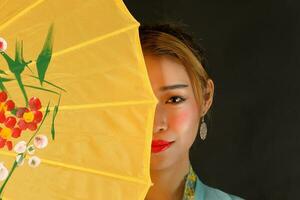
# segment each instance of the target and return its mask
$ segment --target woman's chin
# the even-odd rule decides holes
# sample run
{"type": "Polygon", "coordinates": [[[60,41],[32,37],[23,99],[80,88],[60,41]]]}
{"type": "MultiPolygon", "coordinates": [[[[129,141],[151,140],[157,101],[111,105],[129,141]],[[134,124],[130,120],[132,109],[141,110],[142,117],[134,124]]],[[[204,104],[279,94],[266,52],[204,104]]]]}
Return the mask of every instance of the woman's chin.
{"type": "Polygon", "coordinates": [[[162,170],[167,168],[170,167],[171,163],[170,164],[170,159],[165,158],[167,157],[151,156],[150,166],[150,170],[153,171],[162,170]]]}

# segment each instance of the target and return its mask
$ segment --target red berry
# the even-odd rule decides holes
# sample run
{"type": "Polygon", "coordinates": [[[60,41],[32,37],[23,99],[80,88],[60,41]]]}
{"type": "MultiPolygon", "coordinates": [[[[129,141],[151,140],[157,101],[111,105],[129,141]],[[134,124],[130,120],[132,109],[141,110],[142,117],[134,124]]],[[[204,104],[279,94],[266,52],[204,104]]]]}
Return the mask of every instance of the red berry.
{"type": "Polygon", "coordinates": [[[22,119],[20,120],[19,121],[17,124],[21,130],[26,130],[28,126],[28,124],[22,119]]]}
{"type": "Polygon", "coordinates": [[[0,112],[0,123],[4,123],[6,119],[6,117],[4,113],[5,112],[0,112]]]}
{"type": "Polygon", "coordinates": [[[9,151],[10,150],[11,152],[12,148],[13,145],[11,141],[6,141],[6,145],[9,151]]]}
{"type": "Polygon", "coordinates": [[[1,93],[0,91],[0,102],[5,102],[7,98],[7,96],[6,92],[2,91],[1,93]]]}
{"type": "Polygon", "coordinates": [[[16,138],[20,137],[21,133],[21,129],[19,128],[16,128],[12,129],[12,137],[16,138]]]}
{"type": "Polygon", "coordinates": [[[1,137],[0,138],[0,148],[3,148],[5,145],[6,141],[7,140],[1,137]]]}
{"type": "Polygon", "coordinates": [[[39,99],[40,98],[34,97],[32,97],[29,101],[29,106],[32,111],[36,111],[40,109],[41,107],[41,103],[39,99]]]}
{"type": "Polygon", "coordinates": [[[43,117],[43,113],[40,111],[33,111],[34,115],[34,121],[32,122],[39,123],[41,122],[43,117]]]}
{"type": "Polygon", "coordinates": [[[10,117],[12,116],[8,117],[7,117],[4,123],[6,127],[11,128],[13,128],[15,126],[16,122],[16,118],[14,117],[10,117]]]}
{"type": "Polygon", "coordinates": [[[22,118],[24,113],[27,112],[29,112],[29,109],[25,107],[21,107],[17,109],[16,115],[18,118],[22,118]]]}
{"type": "Polygon", "coordinates": [[[15,108],[15,104],[12,100],[8,100],[6,103],[7,109],[7,111],[10,111],[14,109],[15,108]]]}
{"type": "Polygon", "coordinates": [[[37,124],[33,122],[27,124],[29,125],[27,126],[29,130],[34,131],[37,129],[37,124]]]}

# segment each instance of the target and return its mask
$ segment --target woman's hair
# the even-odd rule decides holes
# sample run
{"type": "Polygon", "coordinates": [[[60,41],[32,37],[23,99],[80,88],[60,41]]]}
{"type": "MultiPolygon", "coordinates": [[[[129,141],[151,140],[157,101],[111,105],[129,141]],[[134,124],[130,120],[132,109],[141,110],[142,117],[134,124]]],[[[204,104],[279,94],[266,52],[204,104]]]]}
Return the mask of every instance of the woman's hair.
{"type": "MultiPolygon", "coordinates": [[[[195,42],[191,35],[188,34],[181,26],[167,23],[169,24],[144,25],[140,26],[139,30],[139,34],[142,48],[144,54],[149,54],[159,56],[171,56],[177,59],[185,68],[191,81],[196,100],[199,106],[201,105],[203,98],[203,92],[207,85],[207,80],[210,78],[205,69],[208,67],[207,58],[205,51],[201,46],[195,42]]],[[[210,120],[211,111],[207,111],[207,115],[210,120]]]]}

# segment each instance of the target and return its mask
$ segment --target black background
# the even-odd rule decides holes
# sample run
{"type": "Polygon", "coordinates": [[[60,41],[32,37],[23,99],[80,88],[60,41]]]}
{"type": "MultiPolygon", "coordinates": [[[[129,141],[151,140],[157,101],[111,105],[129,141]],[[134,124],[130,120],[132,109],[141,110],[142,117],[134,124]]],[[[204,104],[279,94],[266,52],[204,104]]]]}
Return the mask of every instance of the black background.
{"type": "Polygon", "coordinates": [[[191,151],[191,162],[198,176],[205,184],[242,197],[248,199],[269,200],[300,199],[297,194],[300,189],[300,141],[299,126],[300,118],[299,113],[300,71],[299,66],[300,60],[298,54],[300,46],[300,1],[272,1],[264,0],[244,1],[238,0],[234,1],[196,0],[192,1],[174,0],[149,1],[123,0],[132,14],[141,24],[165,21],[177,21],[187,24],[188,28],[208,51],[209,73],[215,84],[214,102],[212,106],[212,120],[206,140],[202,142],[198,137],[191,151]]]}

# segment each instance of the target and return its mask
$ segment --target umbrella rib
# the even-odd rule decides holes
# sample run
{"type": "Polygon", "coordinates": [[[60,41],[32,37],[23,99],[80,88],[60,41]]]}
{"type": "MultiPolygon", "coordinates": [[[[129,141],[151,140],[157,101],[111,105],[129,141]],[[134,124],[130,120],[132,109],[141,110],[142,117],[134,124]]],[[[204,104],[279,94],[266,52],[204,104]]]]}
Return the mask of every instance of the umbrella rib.
{"type": "MultiPolygon", "coordinates": [[[[122,180],[138,183],[147,185],[148,183],[137,178],[133,178],[133,177],[116,174],[107,172],[100,171],[89,168],[77,166],[60,162],[50,160],[46,159],[41,159],[41,162],[50,165],[57,166],[74,170],[84,172],[110,177],[122,180]]],[[[15,157],[15,154],[13,153],[2,151],[0,151],[0,155],[1,154],[6,156],[15,157]]],[[[28,158],[24,158],[27,159],[28,161],[28,158]]]]}
{"type": "MultiPolygon", "coordinates": [[[[102,103],[92,104],[74,105],[69,105],[59,106],[59,110],[77,110],[86,109],[97,108],[104,107],[121,106],[133,105],[146,104],[151,104],[156,103],[156,101],[150,100],[142,100],[138,101],[134,101],[118,102],[102,103]]],[[[46,109],[47,108],[42,108],[41,111],[45,111],[46,109]]],[[[50,110],[52,110],[55,108],[53,107],[49,107],[50,110]]]]}
{"type": "Polygon", "coordinates": [[[139,26],[139,24],[133,24],[131,25],[126,27],[112,32],[92,39],[70,47],[53,53],[52,57],[60,56],[69,52],[72,51],[79,49],[83,47],[87,46],[105,39],[116,35],[129,30],[135,28],[139,26]]]}
{"type": "MultiPolygon", "coordinates": [[[[131,25],[126,27],[112,32],[92,39],[70,47],[53,53],[52,56],[52,58],[60,56],[75,50],[80,49],[84,47],[95,43],[103,40],[121,33],[131,29],[133,29],[139,26],[139,24],[133,24],[131,25]]],[[[31,66],[35,64],[36,62],[35,60],[28,64],[28,66],[31,66]]]]}
{"type": "Polygon", "coordinates": [[[0,26],[0,31],[7,27],[8,25],[12,23],[19,18],[27,13],[32,9],[36,7],[38,5],[44,1],[45,0],[39,0],[34,3],[30,5],[21,11],[19,12],[14,16],[8,20],[0,26]]]}

